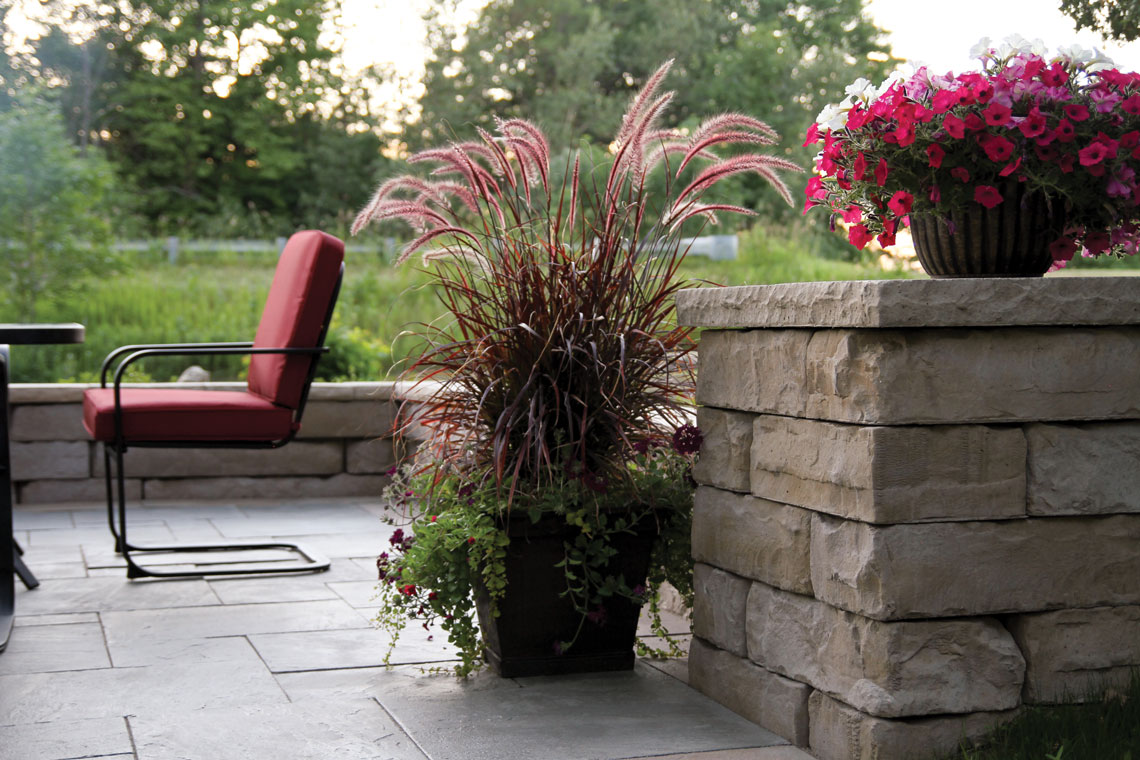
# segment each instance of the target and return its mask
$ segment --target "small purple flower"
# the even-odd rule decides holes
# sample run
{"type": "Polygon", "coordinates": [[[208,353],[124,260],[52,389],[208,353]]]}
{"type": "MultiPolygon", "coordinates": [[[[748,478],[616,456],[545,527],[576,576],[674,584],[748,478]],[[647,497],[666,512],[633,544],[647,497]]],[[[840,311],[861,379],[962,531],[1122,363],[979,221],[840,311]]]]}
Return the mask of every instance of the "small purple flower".
{"type": "Polygon", "coordinates": [[[646,588],[643,584],[639,584],[631,590],[633,595],[639,597],[643,596],[646,592],[646,588]]]}
{"type": "Polygon", "coordinates": [[[648,452],[649,446],[649,441],[646,439],[642,439],[635,442],[633,446],[634,451],[639,455],[644,455],[648,452]]]}
{"type": "Polygon", "coordinates": [[[596,493],[605,493],[608,487],[608,483],[606,479],[588,471],[582,474],[582,480],[584,485],[590,490],[596,493]]]}
{"type": "Polygon", "coordinates": [[[697,453],[700,449],[703,439],[703,435],[698,427],[690,424],[684,424],[675,431],[672,438],[672,445],[675,451],[682,455],[688,455],[697,453]]]}
{"type": "Polygon", "coordinates": [[[605,608],[603,605],[599,605],[596,609],[587,613],[586,618],[592,623],[600,627],[605,625],[607,621],[607,613],[605,608]]]}
{"type": "Polygon", "coordinates": [[[391,477],[397,473],[398,469],[398,465],[394,465],[385,471],[384,475],[391,477]]]}
{"type": "Polygon", "coordinates": [[[398,529],[390,536],[389,541],[390,545],[397,548],[401,547],[404,541],[404,533],[402,529],[398,529]]]}

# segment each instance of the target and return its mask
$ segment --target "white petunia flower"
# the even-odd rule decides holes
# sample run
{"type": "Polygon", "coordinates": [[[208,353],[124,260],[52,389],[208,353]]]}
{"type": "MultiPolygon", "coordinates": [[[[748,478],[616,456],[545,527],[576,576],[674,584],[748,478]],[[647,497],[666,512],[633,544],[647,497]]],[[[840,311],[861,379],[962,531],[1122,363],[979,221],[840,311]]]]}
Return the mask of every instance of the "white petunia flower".
{"type": "Polygon", "coordinates": [[[991,47],[991,39],[988,37],[982,37],[970,50],[970,57],[974,59],[983,57],[987,55],[991,47]]]}
{"type": "Polygon", "coordinates": [[[845,88],[845,95],[862,98],[868,90],[873,90],[873,85],[871,81],[865,78],[860,77],[845,88]]]}
{"type": "Polygon", "coordinates": [[[829,104],[817,116],[816,121],[820,126],[829,128],[834,131],[842,128],[846,125],[848,112],[850,109],[850,105],[829,104]]]}
{"type": "Polygon", "coordinates": [[[1093,48],[1087,63],[1086,68],[1089,72],[1092,72],[1115,68],[1115,64],[1113,60],[1097,48],[1093,48]]]}

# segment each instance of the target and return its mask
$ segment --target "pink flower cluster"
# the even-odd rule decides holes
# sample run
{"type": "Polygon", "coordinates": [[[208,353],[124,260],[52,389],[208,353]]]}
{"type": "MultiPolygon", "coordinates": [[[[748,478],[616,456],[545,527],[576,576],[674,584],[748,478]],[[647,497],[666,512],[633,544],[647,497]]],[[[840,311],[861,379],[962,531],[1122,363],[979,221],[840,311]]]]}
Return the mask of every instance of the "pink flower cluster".
{"type": "Polygon", "coordinates": [[[1008,50],[1002,58],[992,48],[983,55],[983,71],[934,77],[923,67],[908,78],[888,82],[879,89],[850,87],[848,101],[828,108],[808,130],[804,145],[822,143],[815,174],[807,184],[805,211],[823,205],[848,225],[848,240],[860,249],[876,238],[887,247],[912,213],[944,214],[976,204],[991,209],[1005,202],[1014,183],[1026,183],[1027,191],[1044,193],[1051,203],[1064,205],[1066,222],[1051,250],[1061,266],[1083,245],[1087,255],[1135,253],[1140,242],[1140,76],[1065,56],[1048,59],[1032,51],[1008,50]]]}

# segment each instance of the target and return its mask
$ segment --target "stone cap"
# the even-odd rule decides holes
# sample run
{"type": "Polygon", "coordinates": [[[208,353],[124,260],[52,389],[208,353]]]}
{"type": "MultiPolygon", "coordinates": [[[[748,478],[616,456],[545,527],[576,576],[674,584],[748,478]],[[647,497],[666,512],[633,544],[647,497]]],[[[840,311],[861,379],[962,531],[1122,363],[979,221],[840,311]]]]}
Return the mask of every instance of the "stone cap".
{"type": "Polygon", "coordinates": [[[1140,324],[1140,277],[1082,277],[926,279],[789,283],[772,285],[690,289],[677,293],[678,322],[686,326],[720,328],[872,328],[1110,325],[1140,324]]]}

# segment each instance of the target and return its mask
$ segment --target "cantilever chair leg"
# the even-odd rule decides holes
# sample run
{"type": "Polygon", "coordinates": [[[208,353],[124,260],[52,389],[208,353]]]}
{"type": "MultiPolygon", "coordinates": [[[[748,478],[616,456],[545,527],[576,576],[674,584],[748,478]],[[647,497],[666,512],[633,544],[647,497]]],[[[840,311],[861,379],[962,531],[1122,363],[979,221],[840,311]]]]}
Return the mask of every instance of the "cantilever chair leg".
{"type": "Polygon", "coordinates": [[[300,544],[277,541],[259,541],[236,543],[211,543],[155,545],[141,546],[130,543],[127,536],[125,481],[123,466],[124,448],[114,447],[115,487],[112,486],[110,465],[112,444],[104,444],[108,516],[112,534],[115,538],[117,552],[121,553],[126,561],[128,578],[181,578],[310,572],[319,572],[329,569],[331,562],[327,557],[300,544]],[[222,560],[212,563],[198,561],[193,570],[164,570],[140,564],[135,555],[144,555],[225,552],[238,552],[252,550],[279,550],[297,555],[303,559],[292,561],[264,560],[256,566],[248,564],[238,565],[222,560]]]}

